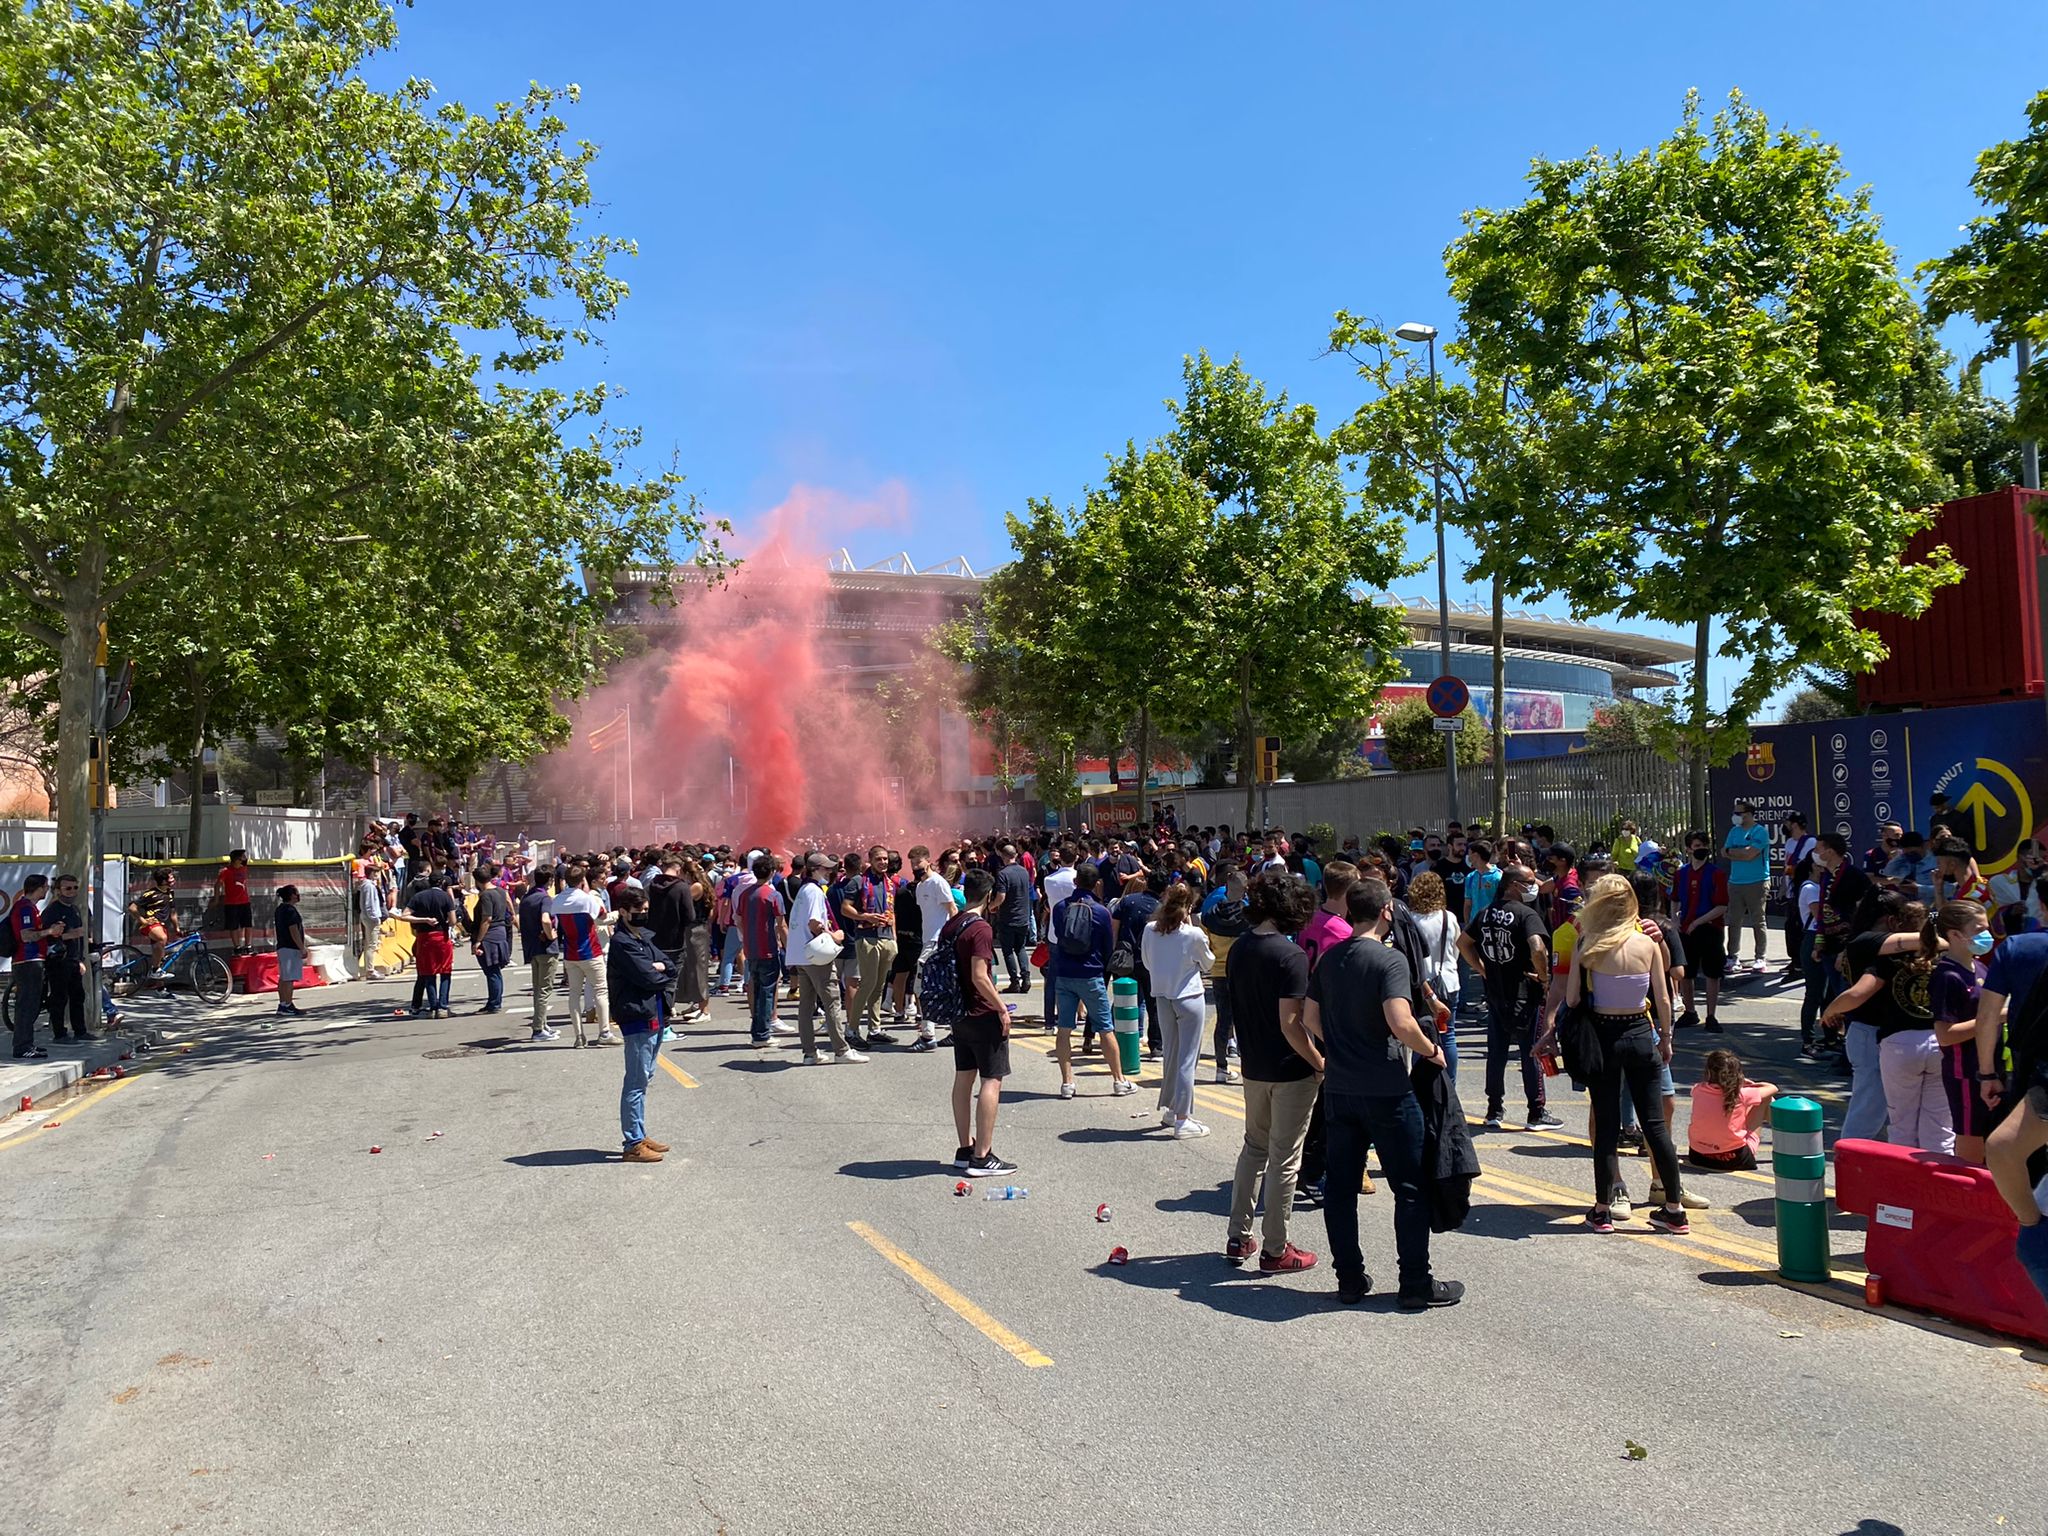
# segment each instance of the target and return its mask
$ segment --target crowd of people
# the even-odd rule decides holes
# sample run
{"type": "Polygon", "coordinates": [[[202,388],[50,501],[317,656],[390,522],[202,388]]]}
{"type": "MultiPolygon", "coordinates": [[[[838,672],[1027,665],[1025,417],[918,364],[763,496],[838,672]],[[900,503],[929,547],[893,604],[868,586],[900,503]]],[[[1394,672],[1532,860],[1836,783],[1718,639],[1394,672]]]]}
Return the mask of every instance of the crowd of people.
{"type": "MultiPolygon", "coordinates": [[[[479,1012],[499,1013],[515,941],[531,982],[531,1038],[625,1048],[620,1138],[628,1162],[658,1162],[667,1148],[646,1135],[646,1093],[663,1032],[704,1017],[714,997],[743,997],[755,1049],[794,1034],[802,1065],[865,1064],[877,1050],[952,1051],[953,1167],[968,1178],[1016,1173],[994,1142],[1020,997],[1037,989],[1064,1099],[1081,1092],[1074,1064],[1099,1055],[1110,1097],[1138,1092],[1122,1035],[1159,1064],[1158,1123],[1177,1139],[1211,1134],[1195,1113],[1198,1075],[1243,1086],[1245,1115],[1223,1257],[1271,1273],[1311,1269],[1319,1259],[1292,1239],[1296,1197],[1323,1210],[1340,1297],[1366,1294],[1355,1212],[1372,1147],[1393,1193],[1401,1305],[1446,1306],[1462,1291],[1430,1271],[1429,1233],[1456,1224],[1476,1164],[1456,1088],[1460,1023],[1485,1039],[1483,1131],[1506,1126],[1508,1062],[1516,1060],[1526,1129],[1559,1128],[1549,1097],[1562,1080],[1589,1093],[1593,1231],[1608,1232],[1635,1212],[1618,1153],[1648,1153],[1647,1224],[1681,1236],[1705,1201],[1684,1186],[1684,1169],[1753,1168],[1773,1085],[1750,1079],[1734,1051],[1710,1050],[1692,1087],[1683,1155],[1675,1135],[1674,1034],[1690,1027],[1721,1034],[1722,985],[1763,976],[1771,884],[1786,892],[1783,982],[1801,990],[1801,1051],[1847,1070],[1852,1084],[1842,1134],[1890,1140],[1988,1165],[2021,1222],[2020,1257],[2048,1293],[2048,1239],[2033,1192],[2048,1131],[2048,963],[2041,850],[2028,843],[2011,870],[1987,881],[1954,820],[1937,809],[1928,833],[1887,824],[1863,854],[1792,815],[1774,832],[1741,802],[1722,835],[1694,829],[1665,849],[1629,822],[1581,853],[1538,824],[1499,837],[1458,824],[1323,848],[1310,836],[1215,827],[993,834],[945,843],[779,851],[679,843],[546,855],[522,834],[507,848],[462,840],[441,818],[372,827],[355,867],[366,962],[386,915],[413,930],[414,1014],[447,1017],[457,942],[467,944],[485,985],[479,1012]]],[[[63,880],[50,898],[25,888],[8,918],[17,971],[83,936],[63,880]]],[[[231,856],[217,882],[232,938],[247,941],[248,899],[231,856]]],[[[275,923],[280,954],[306,944],[295,905],[283,890],[275,923]]],[[[132,909],[148,943],[161,944],[160,906],[145,889],[132,909]]],[[[41,990],[80,1027],[68,981],[41,990]]]]}

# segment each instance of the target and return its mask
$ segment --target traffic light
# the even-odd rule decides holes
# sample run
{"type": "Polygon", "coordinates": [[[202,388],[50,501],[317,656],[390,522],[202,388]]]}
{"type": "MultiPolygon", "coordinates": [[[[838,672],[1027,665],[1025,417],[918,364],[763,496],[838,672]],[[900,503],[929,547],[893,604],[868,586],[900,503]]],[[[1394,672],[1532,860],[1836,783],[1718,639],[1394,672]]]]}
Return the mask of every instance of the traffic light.
{"type": "Polygon", "coordinates": [[[1263,736],[1256,738],[1256,777],[1259,782],[1271,783],[1279,779],[1279,756],[1282,740],[1276,736],[1263,736]]]}

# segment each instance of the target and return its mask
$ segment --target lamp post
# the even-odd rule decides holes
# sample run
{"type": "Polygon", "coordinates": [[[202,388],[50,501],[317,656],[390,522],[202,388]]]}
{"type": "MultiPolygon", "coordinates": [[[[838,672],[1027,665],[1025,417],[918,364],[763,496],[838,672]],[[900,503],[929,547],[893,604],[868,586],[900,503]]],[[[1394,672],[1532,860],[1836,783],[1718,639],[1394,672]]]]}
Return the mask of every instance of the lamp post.
{"type": "MultiPolygon", "coordinates": [[[[1439,631],[1440,675],[1451,674],[1446,543],[1443,510],[1443,480],[1441,456],[1441,420],[1437,419],[1438,440],[1432,458],[1433,462],[1436,556],[1439,590],[1439,631]]],[[[1408,343],[1426,342],[1433,419],[1437,417],[1438,385],[1434,346],[1438,328],[1418,322],[1407,322],[1394,329],[1395,336],[1408,343]]],[[[1447,823],[1459,821],[1457,734],[1444,731],[1447,781],[1447,823]]],[[[1494,707],[1499,710],[1502,701],[1495,699],[1494,707]]]]}

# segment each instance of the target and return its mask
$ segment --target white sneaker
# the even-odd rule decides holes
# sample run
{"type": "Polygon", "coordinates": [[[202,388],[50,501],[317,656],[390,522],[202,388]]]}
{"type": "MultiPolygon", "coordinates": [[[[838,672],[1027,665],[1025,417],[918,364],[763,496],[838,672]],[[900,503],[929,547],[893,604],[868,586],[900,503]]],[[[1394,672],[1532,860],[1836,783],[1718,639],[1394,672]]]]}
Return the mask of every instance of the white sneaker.
{"type": "Polygon", "coordinates": [[[1136,1093],[1136,1085],[1128,1079],[1124,1079],[1115,1083],[1111,1091],[1113,1096],[1127,1096],[1136,1093]]]}
{"type": "Polygon", "coordinates": [[[818,1066],[822,1064],[821,1058],[817,1054],[813,1053],[802,1057],[800,1065],[805,1066],[818,1066]]]}
{"type": "Polygon", "coordinates": [[[834,1054],[833,1059],[834,1063],[865,1063],[870,1059],[867,1055],[855,1049],[849,1047],[834,1054]]]}
{"type": "Polygon", "coordinates": [[[1070,1081],[1060,1084],[1059,1097],[1063,1100],[1072,1100],[1076,1094],[1076,1085],[1070,1081]]]}
{"type": "Polygon", "coordinates": [[[1219,1070],[1216,1074],[1215,1081],[1219,1084],[1237,1084],[1243,1081],[1241,1074],[1237,1071],[1227,1068],[1219,1070]]]}
{"type": "Polygon", "coordinates": [[[771,1021],[771,1033],[782,1035],[793,1036],[798,1034],[799,1030],[796,1025],[778,1018],[771,1021]]]}
{"type": "Polygon", "coordinates": [[[1162,1107],[1159,1112],[1159,1122],[1162,1127],[1172,1124],[1175,1118],[1175,1112],[1169,1107],[1162,1107]]]}
{"type": "Polygon", "coordinates": [[[1174,1130],[1175,1139],[1190,1139],[1210,1135],[1208,1127],[1192,1119],[1179,1121],[1174,1130]]]}

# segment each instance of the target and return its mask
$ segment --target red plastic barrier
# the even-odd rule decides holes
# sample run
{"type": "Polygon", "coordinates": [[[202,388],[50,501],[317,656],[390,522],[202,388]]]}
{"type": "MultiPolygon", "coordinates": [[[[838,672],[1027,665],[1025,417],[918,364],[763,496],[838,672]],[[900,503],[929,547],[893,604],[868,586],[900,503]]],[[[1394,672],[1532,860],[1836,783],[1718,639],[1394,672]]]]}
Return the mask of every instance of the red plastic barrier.
{"type": "Polygon", "coordinates": [[[1839,1210],[1868,1217],[1866,1261],[1870,1274],[1881,1277],[1886,1299],[1965,1323],[2048,1344],[2048,1308],[2012,1254],[2018,1224],[1985,1169],[1947,1157],[1887,1143],[1852,1139],[1839,1142],[1834,1149],[1836,1201],[1839,1210]]]}
{"type": "MultiPolygon", "coordinates": [[[[236,989],[249,994],[274,993],[277,989],[278,969],[275,953],[258,953],[229,957],[229,967],[236,989]]],[[[297,987],[302,989],[326,984],[316,967],[307,966],[297,987]]]]}

